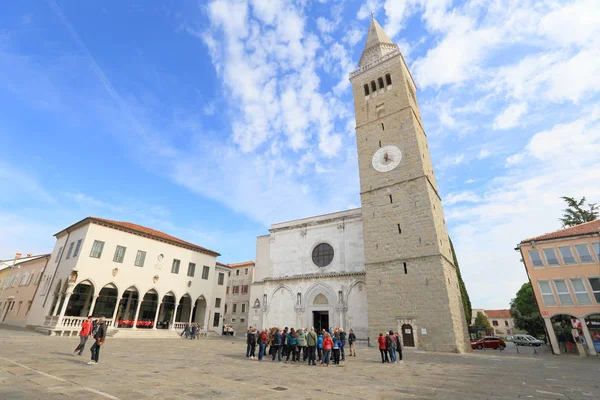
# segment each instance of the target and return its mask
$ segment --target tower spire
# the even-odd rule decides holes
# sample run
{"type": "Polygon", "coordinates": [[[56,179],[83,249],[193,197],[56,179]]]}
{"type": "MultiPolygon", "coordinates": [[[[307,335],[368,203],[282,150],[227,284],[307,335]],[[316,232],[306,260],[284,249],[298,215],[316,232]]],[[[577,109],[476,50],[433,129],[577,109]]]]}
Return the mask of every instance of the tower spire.
{"type": "Polygon", "coordinates": [[[372,18],[370,24],[363,52],[358,66],[361,67],[384,56],[385,55],[398,50],[397,44],[395,45],[374,17],[374,14],[371,14],[372,18]]]}

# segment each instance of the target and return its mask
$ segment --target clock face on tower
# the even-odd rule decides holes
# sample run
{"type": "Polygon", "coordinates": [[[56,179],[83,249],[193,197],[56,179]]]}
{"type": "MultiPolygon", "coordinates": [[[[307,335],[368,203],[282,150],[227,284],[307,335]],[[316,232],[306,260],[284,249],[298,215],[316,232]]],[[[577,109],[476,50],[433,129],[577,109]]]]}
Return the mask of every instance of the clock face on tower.
{"type": "Polygon", "coordinates": [[[387,172],[392,170],[398,166],[402,158],[402,154],[401,150],[397,147],[393,145],[388,145],[378,149],[374,154],[372,160],[372,164],[375,169],[379,172],[387,172]]]}

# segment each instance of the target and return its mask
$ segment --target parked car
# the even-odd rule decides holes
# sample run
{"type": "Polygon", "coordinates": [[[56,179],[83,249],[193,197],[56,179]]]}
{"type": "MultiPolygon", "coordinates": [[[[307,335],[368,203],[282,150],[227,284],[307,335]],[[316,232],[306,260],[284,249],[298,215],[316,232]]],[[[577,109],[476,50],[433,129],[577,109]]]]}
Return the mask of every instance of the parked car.
{"type": "Polygon", "coordinates": [[[534,347],[532,346],[538,347],[545,344],[545,342],[534,337],[530,335],[522,334],[515,334],[512,338],[513,344],[514,342],[516,346],[527,346],[534,347]]]}
{"type": "Polygon", "coordinates": [[[487,336],[471,342],[472,349],[478,349],[480,350],[485,348],[488,349],[492,349],[505,350],[506,346],[505,342],[500,338],[487,336]]]}

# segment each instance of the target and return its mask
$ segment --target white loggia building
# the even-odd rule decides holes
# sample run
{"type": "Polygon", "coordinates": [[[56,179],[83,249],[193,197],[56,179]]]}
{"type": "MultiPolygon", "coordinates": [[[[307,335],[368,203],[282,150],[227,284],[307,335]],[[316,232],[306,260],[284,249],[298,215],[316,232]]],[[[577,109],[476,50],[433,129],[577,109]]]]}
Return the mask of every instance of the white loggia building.
{"type": "Polygon", "coordinates": [[[187,323],[199,323],[204,331],[210,330],[218,332],[221,326],[229,268],[216,263],[217,252],[181,240],[161,232],[131,223],[88,217],[56,234],[56,243],[34,299],[27,325],[37,327],[51,334],[72,334],[78,331],[82,321],[89,315],[105,318],[109,327],[121,329],[180,329],[187,323]]]}
{"type": "Polygon", "coordinates": [[[269,229],[270,235],[258,237],[254,281],[251,287],[250,305],[250,324],[259,327],[313,327],[317,329],[340,326],[344,329],[353,329],[359,338],[366,339],[368,331],[367,300],[366,293],[362,219],[361,208],[276,224],[269,229]]]}

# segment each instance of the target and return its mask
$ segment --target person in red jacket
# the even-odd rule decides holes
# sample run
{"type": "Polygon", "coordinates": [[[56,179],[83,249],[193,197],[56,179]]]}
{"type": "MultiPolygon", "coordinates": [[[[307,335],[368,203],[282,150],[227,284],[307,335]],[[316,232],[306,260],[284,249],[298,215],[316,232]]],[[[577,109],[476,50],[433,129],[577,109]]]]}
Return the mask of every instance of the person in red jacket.
{"type": "Polygon", "coordinates": [[[326,367],[329,367],[329,362],[332,346],[333,348],[333,341],[329,333],[327,332],[326,331],[323,335],[323,361],[321,365],[326,365],[326,367]]]}
{"type": "Polygon", "coordinates": [[[80,343],[74,351],[74,356],[77,355],[81,356],[89,336],[90,336],[92,327],[92,316],[88,316],[87,320],[83,321],[81,330],[79,334],[80,336],[80,343]]]}
{"type": "Polygon", "coordinates": [[[387,346],[386,339],[381,332],[379,335],[378,341],[380,353],[381,353],[382,363],[389,362],[387,351],[387,346]]]}

